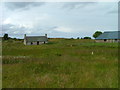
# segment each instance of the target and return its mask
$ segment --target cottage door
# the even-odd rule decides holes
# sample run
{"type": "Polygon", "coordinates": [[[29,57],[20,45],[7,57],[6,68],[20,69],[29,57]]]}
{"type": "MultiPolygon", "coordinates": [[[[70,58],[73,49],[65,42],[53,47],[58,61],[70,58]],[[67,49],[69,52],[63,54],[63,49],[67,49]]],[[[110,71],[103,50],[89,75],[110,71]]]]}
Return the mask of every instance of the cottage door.
{"type": "Polygon", "coordinates": [[[39,45],[39,41],[37,41],[37,45],[39,45]]]}

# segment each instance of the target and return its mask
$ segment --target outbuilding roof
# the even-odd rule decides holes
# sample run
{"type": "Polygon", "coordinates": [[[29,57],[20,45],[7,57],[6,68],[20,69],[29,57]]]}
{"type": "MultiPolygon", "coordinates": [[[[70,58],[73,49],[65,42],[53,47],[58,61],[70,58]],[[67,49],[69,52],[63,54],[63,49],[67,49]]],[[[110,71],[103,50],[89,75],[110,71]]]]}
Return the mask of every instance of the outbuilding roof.
{"type": "Polygon", "coordinates": [[[40,42],[48,41],[48,38],[45,36],[26,36],[26,38],[25,39],[29,42],[41,41],[40,42]]]}
{"type": "Polygon", "coordinates": [[[98,36],[96,39],[120,39],[120,31],[107,31],[109,32],[105,32],[98,36]]]}

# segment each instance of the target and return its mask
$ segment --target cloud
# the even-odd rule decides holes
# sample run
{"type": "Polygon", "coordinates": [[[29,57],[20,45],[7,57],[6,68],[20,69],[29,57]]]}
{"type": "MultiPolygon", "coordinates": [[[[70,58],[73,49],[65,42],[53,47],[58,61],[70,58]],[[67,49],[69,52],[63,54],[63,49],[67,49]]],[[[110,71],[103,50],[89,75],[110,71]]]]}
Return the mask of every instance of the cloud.
{"type": "Polygon", "coordinates": [[[13,35],[16,34],[23,34],[27,31],[28,33],[29,29],[30,28],[23,26],[10,24],[2,24],[4,25],[0,25],[1,28],[2,26],[2,32],[3,34],[6,33],[13,35]]]}
{"type": "Polygon", "coordinates": [[[19,37],[23,38],[24,34],[31,35],[36,35],[34,36],[39,35],[43,35],[47,33],[50,37],[51,34],[51,38],[53,35],[53,37],[57,37],[61,36],[62,38],[62,34],[64,37],[64,35],[68,35],[72,33],[72,29],[70,28],[59,26],[46,26],[38,25],[35,27],[30,27],[29,25],[21,24],[17,25],[9,24],[4,24],[0,26],[1,28],[2,26],[2,35],[5,33],[9,33],[7,34],[11,37],[19,37]]]}
{"type": "Polygon", "coordinates": [[[13,10],[19,9],[26,10],[31,8],[32,7],[40,6],[45,4],[45,2],[5,2],[4,4],[8,9],[13,10]]]}
{"type": "Polygon", "coordinates": [[[62,32],[72,32],[72,29],[67,27],[57,27],[53,30],[57,31],[62,32]]]}
{"type": "MultiPolygon", "coordinates": [[[[2,26],[2,30],[4,33],[8,32],[11,28],[11,27],[15,26],[11,24],[3,24],[5,25],[0,25],[1,28],[2,26]]],[[[10,32],[11,32],[11,31],[10,30],[10,32]]]]}
{"type": "Polygon", "coordinates": [[[66,2],[68,3],[64,3],[63,8],[73,9],[82,8],[87,7],[85,6],[96,4],[98,2],[66,2]]]}
{"type": "Polygon", "coordinates": [[[11,22],[11,18],[7,18],[7,19],[3,21],[3,24],[10,24],[11,22]]]}
{"type": "Polygon", "coordinates": [[[106,13],[108,14],[118,14],[118,10],[112,10],[108,12],[106,13]]]}
{"type": "Polygon", "coordinates": [[[46,33],[51,37],[60,37],[58,36],[65,37],[74,37],[78,36],[82,37],[85,36],[89,36],[100,27],[100,29],[104,31],[106,29],[113,29],[117,27],[117,21],[116,23],[117,18],[115,14],[113,15],[106,15],[106,12],[117,9],[115,8],[116,4],[112,3],[100,3],[96,5],[95,3],[89,3],[83,2],[85,3],[79,2],[81,3],[76,2],[58,3],[53,3],[41,4],[43,5],[41,8],[41,5],[38,5],[38,7],[34,6],[33,3],[25,2],[28,4],[20,5],[22,3],[18,2],[18,7],[16,3],[8,3],[7,9],[6,7],[4,11],[3,28],[3,33],[7,33],[11,36],[13,37],[14,36],[18,37],[23,38],[24,34],[31,35],[35,35],[33,36],[39,35],[43,35],[46,33]],[[62,6],[64,6],[65,9],[63,10],[62,6]],[[72,9],[71,10],[69,13],[68,9],[72,9]],[[30,9],[28,10],[24,10],[26,8],[30,9]],[[20,12],[20,10],[23,10],[25,11],[20,12]],[[104,17],[103,14],[103,13],[105,13],[104,17]],[[8,5],[11,4],[11,6],[8,5]],[[113,8],[110,7],[114,6],[113,7],[113,8]],[[13,7],[13,11],[12,9],[13,7]]]}
{"type": "Polygon", "coordinates": [[[108,10],[107,14],[118,14],[120,11],[120,5],[118,3],[114,3],[108,10]]]}
{"type": "Polygon", "coordinates": [[[46,26],[37,25],[36,27],[32,27],[31,25],[25,24],[16,24],[18,25],[10,24],[2,24],[4,25],[0,25],[0,28],[2,28],[2,34],[7,33],[11,36],[13,36],[11,37],[19,35],[20,37],[24,35],[25,34],[32,35],[36,35],[48,33],[53,33],[55,28],[57,27],[53,26],[48,26],[44,27],[46,26]]]}

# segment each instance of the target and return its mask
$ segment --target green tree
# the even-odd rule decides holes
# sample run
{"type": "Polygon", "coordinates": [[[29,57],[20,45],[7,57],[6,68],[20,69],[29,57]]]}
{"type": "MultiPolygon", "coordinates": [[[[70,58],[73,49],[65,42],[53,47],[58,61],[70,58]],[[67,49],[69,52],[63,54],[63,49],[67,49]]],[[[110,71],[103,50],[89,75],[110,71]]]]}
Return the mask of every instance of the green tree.
{"type": "Polygon", "coordinates": [[[91,37],[84,37],[84,39],[91,39],[91,37]]]}
{"type": "Polygon", "coordinates": [[[79,39],[79,37],[76,38],[79,39]]]}
{"type": "Polygon", "coordinates": [[[93,35],[94,38],[96,38],[103,33],[100,31],[96,31],[93,35]]]}
{"type": "Polygon", "coordinates": [[[4,40],[8,40],[9,39],[8,34],[4,34],[3,38],[4,40]]]}

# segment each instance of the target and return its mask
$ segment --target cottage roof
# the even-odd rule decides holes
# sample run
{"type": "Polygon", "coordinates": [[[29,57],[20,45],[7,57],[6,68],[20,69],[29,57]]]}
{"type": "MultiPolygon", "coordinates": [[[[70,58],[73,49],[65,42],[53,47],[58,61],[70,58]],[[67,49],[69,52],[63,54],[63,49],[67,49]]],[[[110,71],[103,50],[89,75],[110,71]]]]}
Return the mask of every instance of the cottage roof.
{"type": "Polygon", "coordinates": [[[41,42],[48,41],[48,38],[45,36],[26,36],[26,38],[25,39],[29,42],[40,41],[41,42]]]}
{"type": "Polygon", "coordinates": [[[120,39],[120,31],[108,31],[110,32],[105,32],[98,36],[96,39],[120,39]]]}

